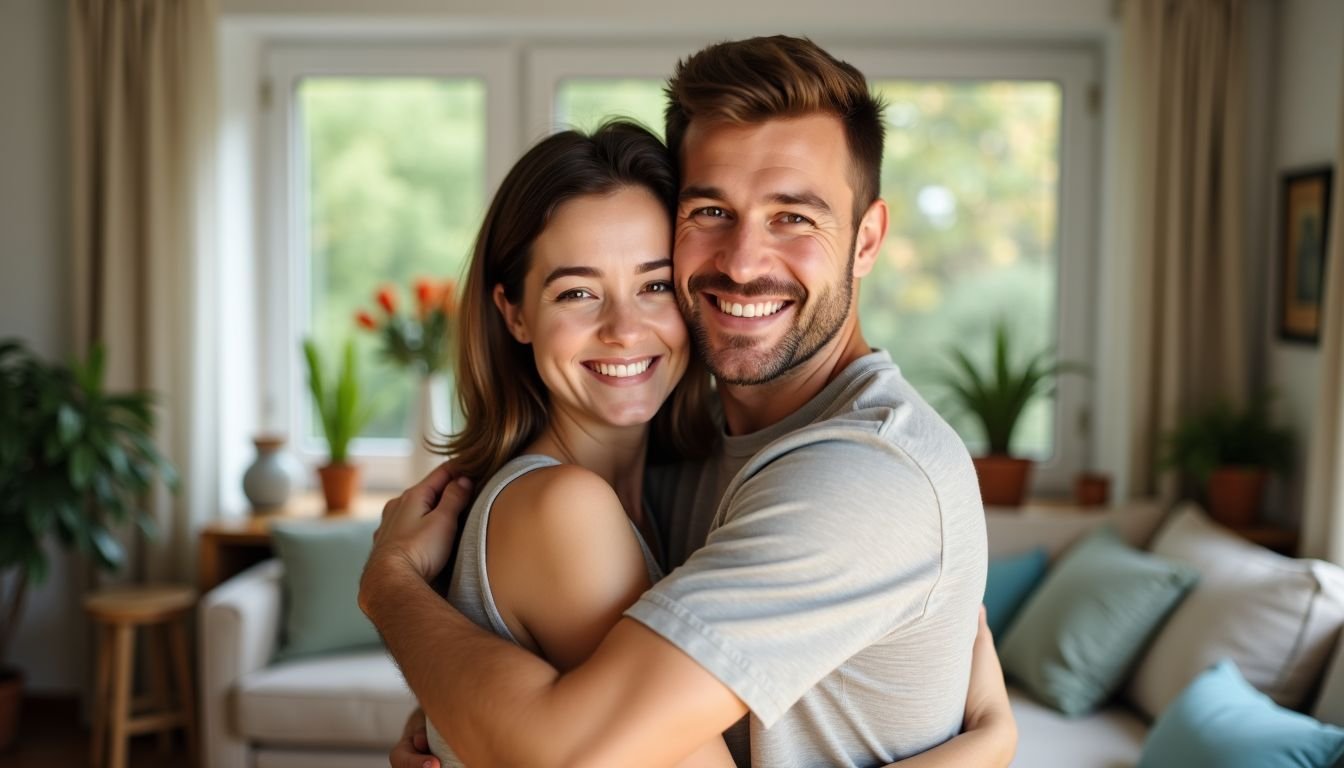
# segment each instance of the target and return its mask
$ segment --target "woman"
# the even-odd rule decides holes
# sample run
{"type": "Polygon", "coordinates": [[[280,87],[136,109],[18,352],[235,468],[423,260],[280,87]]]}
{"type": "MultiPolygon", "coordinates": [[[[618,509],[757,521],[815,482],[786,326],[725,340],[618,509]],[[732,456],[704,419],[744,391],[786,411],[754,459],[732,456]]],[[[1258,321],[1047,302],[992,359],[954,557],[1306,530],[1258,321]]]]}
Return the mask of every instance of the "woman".
{"type": "MultiPolygon", "coordinates": [[[[685,458],[704,453],[715,433],[707,415],[708,377],[693,359],[672,289],[671,228],[677,188],[673,166],[662,144],[644,129],[625,123],[610,123],[589,136],[567,131],[542,141],[515,164],[496,195],[478,237],[461,304],[459,383],[466,425],[445,448],[479,491],[460,540],[448,599],[475,622],[546,658],[563,673],[584,661],[634,600],[660,576],[657,530],[641,499],[645,461],[685,458]]],[[[1002,726],[1007,706],[1000,676],[991,675],[987,693],[968,718],[968,726],[983,726],[919,758],[936,764],[1005,765],[1014,739],[1002,726]]],[[[724,742],[716,738],[678,764],[685,766],[733,766],[724,742]]],[[[429,744],[445,766],[461,764],[430,725],[429,744]]],[[[393,754],[394,766],[415,750],[407,737],[393,754]]],[[[411,765],[421,766],[426,756],[417,753],[411,765]]]]}

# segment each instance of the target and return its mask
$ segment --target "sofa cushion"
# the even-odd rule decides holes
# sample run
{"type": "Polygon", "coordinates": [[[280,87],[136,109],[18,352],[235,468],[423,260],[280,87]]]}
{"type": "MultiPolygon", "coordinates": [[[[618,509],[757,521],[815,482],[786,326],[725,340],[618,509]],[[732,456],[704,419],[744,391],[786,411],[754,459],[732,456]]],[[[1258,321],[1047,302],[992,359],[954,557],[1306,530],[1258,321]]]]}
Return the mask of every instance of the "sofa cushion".
{"type": "Polygon", "coordinates": [[[1001,637],[1024,602],[1038,585],[1046,573],[1048,565],[1048,556],[1045,548],[1038,548],[1024,554],[993,559],[989,560],[985,594],[983,601],[986,608],[988,625],[994,636],[1001,637]]]}
{"type": "Polygon", "coordinates": [[[273,745],[312,745],[333,748],[345,747],[387,749],[397,741],[416,702],[399,671],[383,651],[365,652],[303,658],[274,664],[245,678],[239,685],[232,702],[234,718],[241,735],[250,740],[273,745]]]}
{"type": "Polygon", "coordinates": [[[1037,702],[1019,688],[1009,686],[1009,695],[1019,734],[1018,748],[1012,764],[1013,768],[1115,768],[1119,766],[1133,766],[1139,758],[1147,730],[1143,722],[1128,708],[1115,706],[1104,708],[1084,716],[1071,718],[1037,702]]]}
{"type": "Polygon", "coordinates": [[[1231,658],[1249,682],[1284,707],[1299,709],[1320,678],[1344,615],[1344,570],[1316,561],[1291,559],[1254,545],[1209,520],[1193,504],[1180,507],[1159,532],[1151,548],[1156,555],[1191,566],[1201,573],[1200,581],[1163,626],[1137,668],[1128,688],[1129,699],[1151,717],[1158,717],[1196,676],[1220,659],[1231,658]]]}
{"type": "Polygon", "coordinates": [[[378,520],[294,520],[275,524],[270,528],[274,547],[284,566],[283,586],[284,598],[282,642],[276,658],[283,659],[304,655],[371,647],[381,643],[375,628],[358,607],[357,600],[360,575],[372,547],[372,536],[378,520]]]}
{"type": "Polygon", "coordinates": [[[1223,660],[1197,677],[1175,700],[1154,725],[1145,745],[1138,768],[1187,768],[1191,766],[1217,766],[1221,768],[1331,768],[1344,754],[1344,729],[1322,724],[1307,716],[1281,707],[1247,683],[1231,660],[1223,660]]]}
{"type": "Polygon", "coordinates": [[[1092,711],[1117,689],[1153,633],[1197,578],[1197,571],[1129,547],[1110,528],[1102,528],[1078,544],[1058,562],[1026,604],[1004,638],[1000,653],[1004,670],[1041,701],[1070,716],[1092,711]]]}

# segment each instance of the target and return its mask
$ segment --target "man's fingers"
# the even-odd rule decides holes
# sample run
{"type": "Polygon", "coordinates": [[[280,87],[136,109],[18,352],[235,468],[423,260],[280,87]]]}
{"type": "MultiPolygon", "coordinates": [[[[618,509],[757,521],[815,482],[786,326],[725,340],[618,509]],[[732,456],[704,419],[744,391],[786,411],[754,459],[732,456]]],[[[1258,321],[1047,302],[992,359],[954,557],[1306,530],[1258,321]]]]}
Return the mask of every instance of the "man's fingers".
{"type": "Polygon", "coordinates": [[[426,512],[433,508],[440,495],[451,482],[457,474],[455,466],[451,461],[445,461],[436,467],[419,482],[404,491],[402,495],[403,499],[417,504],[426,512]]]}
{"type": "Polygon", "coordinates": [[[412,743],[417,752],[428,753],[429,749],[426,729],[422,727],[416,730],[412,736],[412,743]]]}
{"type": "Polygon", "coordinates": [[[465,476],[456,478],[444,488],[435,507],[434,512],[444,512],[459,516],[471,498],[471,492],[473,485],[471,479],[465,476]]]}

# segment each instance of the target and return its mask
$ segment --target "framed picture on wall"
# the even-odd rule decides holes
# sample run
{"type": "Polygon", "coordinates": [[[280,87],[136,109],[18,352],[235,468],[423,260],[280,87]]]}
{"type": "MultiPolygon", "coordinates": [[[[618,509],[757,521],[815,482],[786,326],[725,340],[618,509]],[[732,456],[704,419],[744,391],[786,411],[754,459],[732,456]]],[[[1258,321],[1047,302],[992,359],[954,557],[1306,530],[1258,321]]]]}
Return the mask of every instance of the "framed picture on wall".
{"type": "Polygon", "coordinates": [[[1315,344],[1318,339],[1330,222],[1332,170],[1329,166],[1286,172],[1282,178],[1280,253],[1280,297],[1279,334],[1282,339],[1315,344]]]}

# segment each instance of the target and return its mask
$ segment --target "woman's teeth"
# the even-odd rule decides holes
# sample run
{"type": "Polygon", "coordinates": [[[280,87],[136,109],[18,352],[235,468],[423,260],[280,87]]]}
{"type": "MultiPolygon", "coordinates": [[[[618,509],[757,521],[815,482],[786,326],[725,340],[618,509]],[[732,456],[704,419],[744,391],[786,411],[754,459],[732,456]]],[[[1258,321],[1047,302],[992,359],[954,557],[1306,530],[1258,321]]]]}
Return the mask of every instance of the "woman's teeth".
{"type": "Polygon", "coordinates": [[[752,304],[744,304],[724,301],[716,299],[719,309],[723,312],[732,316],[749,318],[766,316],[774,314],[781,310],[786,302],[780,301],[767,302],[752,304]]]}
{"type": "Polygon", "coordinates": [[[595,363],[590,366],[600,373],[609,377],[622,378],[636,376],[646,371],[652,363],[652,357],[639,362],[628,364],[615,364],[595,363]]]}

